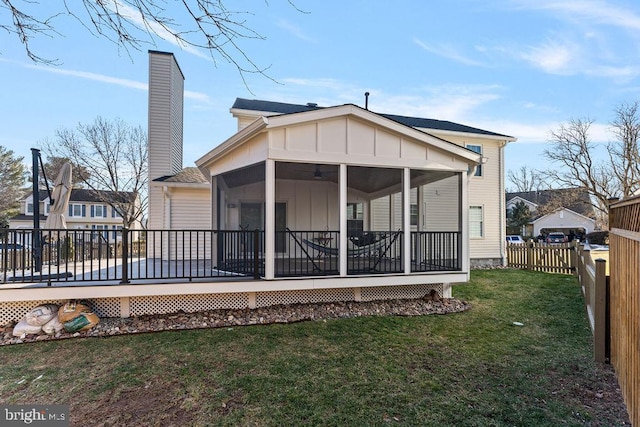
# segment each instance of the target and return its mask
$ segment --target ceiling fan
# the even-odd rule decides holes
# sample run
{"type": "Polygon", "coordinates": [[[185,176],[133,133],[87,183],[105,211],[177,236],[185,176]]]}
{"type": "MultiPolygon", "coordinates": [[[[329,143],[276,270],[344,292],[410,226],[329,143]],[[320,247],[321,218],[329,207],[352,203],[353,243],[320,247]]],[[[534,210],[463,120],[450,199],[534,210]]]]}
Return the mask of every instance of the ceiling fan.
{"type": "Polygon", "coordinates": [[[336,173],[336,171],[323,171],[320,169],[320,165],[316,165],[313,174],[313,179],[317,180],[321,180],[325,178],[326,176],[327,175],[336,173]]]}

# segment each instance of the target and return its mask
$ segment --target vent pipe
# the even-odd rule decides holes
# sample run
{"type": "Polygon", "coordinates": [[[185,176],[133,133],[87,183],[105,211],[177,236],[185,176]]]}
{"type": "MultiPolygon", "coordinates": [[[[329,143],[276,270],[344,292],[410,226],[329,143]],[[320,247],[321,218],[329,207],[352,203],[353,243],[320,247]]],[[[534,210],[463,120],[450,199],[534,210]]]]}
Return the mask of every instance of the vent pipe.
{"type": "Polygon", "coordinates": [[[368,99],[370,94],[369,92],[365,92],[365,110],[368,110],[368,99]]]}

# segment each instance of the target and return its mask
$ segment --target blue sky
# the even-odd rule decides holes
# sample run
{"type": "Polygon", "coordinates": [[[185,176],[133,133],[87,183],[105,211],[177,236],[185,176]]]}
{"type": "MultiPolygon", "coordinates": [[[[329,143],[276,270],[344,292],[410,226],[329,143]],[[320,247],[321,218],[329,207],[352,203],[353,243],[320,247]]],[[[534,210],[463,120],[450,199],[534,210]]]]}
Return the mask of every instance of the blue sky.
{"type": "MultiPolygon", "coordinates": [[[[56,129],[90,122],[96,117],[121,118],[131,124],[147,126],[147,49],[174,52],[185,75],[185,167],[236,132],[236,123],[228,112],[236,97],[298,103],[314,102],[324,106],[347,103],[364,104],[364,92],[370,92],[369,107],[372,111],[454,121],[519,138],[506,147],[507,169],[547,167],[541,155],[552,129],[573,117],[594,119],[592,139],[605,144],[610,138],[608,129],[614,107],[640,98],[640,5],[637,1],[501,0],[431,2],[402,0],[392,2],[373,0],[333,1],[294,0],[299,12],[285,0],[272,0],[268,2],[228,1],[228,8],[254,12],[241,18],[266,39],[239,40],[244,52],[277,82],[258,75],[247,76],[247,89],[235,68],[221,60],[215,63],[202,52],[180,47],[162,38],[129,52],[107,40],[93,36],[74,19],[60,15],[54,22],[60,35],[35,39],[32,46],[41,55],[60,62],[56,67],[31,63],[16,38],[0,31],[0,63],[2,90],[0,144],[30,160],[30,147],[39,147],[41,140],[53,138],[56,129]]],[[[0,23],[7,19],[5,10],[0,11],[0,23]]]]}

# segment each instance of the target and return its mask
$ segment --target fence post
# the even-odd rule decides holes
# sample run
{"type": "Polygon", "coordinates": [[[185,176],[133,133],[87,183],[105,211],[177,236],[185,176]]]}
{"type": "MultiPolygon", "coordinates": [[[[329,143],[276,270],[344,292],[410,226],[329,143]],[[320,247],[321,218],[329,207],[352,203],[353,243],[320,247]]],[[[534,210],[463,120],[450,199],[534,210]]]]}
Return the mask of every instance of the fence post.
{"type": "Polygon", "coordinates": [[[579,276],[578,267],[578,252],[580,249],[579,242],[578,240],[574,240],[571,246],[572,248],[570,256],[571,263],[570,267],[571,267],[573,271],[573,275],[577,277],[579,276]]]}
{"type": "MultiPolygon", "coordinates": [[[[122,279],[120,284],[129,284],[128,263],[128,242],[129,238],[128,234],[129,232],[128,228],[123,227],[122,230],[122,279]]],[[[115,246],[117,252],[117,241],[115,246]]]]}
{"type": "Polygon", "coordinates": [[[607,298],[606,275],[606,262],[603,258],[595,260],[596,266],[595,294],[594,321],[594,351],[595,361],[603,363],[607,361],[608,355],[606,351],[608,338],[607,333],[607,298]]]}
{"type": "Polygon", "coordinates": [[[533,256],[534,252],[533,248],[534,244],[533,241],[529,241],[528,243],[527,241],[527,247],[526,258],[527,256],[526,262],[527,266],[526,267],[528,271],[532,271],[533,269],[533,256]]]}

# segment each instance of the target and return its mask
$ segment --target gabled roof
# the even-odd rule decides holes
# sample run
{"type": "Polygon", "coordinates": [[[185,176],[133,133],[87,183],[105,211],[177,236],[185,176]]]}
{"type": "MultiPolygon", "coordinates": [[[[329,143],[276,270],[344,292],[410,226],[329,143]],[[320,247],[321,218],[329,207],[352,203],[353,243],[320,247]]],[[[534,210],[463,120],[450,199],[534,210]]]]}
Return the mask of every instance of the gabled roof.
{"type": "MultiPolygon", "coordinates": [[[[120,191],[120,192],[100,190],[80,189],[72,189],[69,202],[86,202],[101,203],[107,200],[125,202],[134,202],[136,198],[135,192],[128,192],[120,191]]],[[[43,201],[49,197],[47,190],[41,189],[39,191],[39,201],[43,201]]],[[[27,197],[31,195],[30,193],[27,197]]]]}
{"type": "Polygon", "coordinates": [[[526,200],[539,206],[540,207],[553,202],[560,203],[563,207],[568,209],[583,216],[588,216],[593,214],[593,208],[588,191],[584,188],[568,188],[566,189],[554,189],[523,192],[514,192],[506,193],[506,201],[508,202],[515,198],[526,200]]]}
{"type": "MultiPolygon", "coordinates": [[[[386,118],[411,127],[444,131],[458,133],[464,133],[504,138],[508,140],[516,140],[513,137],[453,122],[432,119],[379,113],[379,115],[386,118]]],[[[276,102],[261,100],[252,100],[241,98],[237,98],[230,110],[242,110],[251,111],[267,115],[272,114],[289,114],[316,110],[324,108],[311,103],[305,105],[276,102]]]]}
{"type": "Polygon", "coordinates": [[[548,217],[561,211],[564,211],[572,214],[594,223],[595,225],[595,219],[586,216],[567,208],[559,208],[557,209],[556,209],[552,212],[545,215],[540,216],[530,221],[530,224],[534,224],[548,217]]]}
{"type": "Polygon", "coordinates": [[[208,184],[209,182],[198,168],[194,167],[187,167],[175,175],[169,175],[158,178],[152,181],[161,182],[185,183],[189,184],[193,183],[197,184],[204,183],[208,184]]]}
{"type": "Polygon", "coordinates": [[[256,120],[210,151],[197,160],[196,164],[201,170],[238,146],[248,139],[268,129],[332,118],[350,116],[359,118],[411,137],[420,143],[427,144],[470,162],[479,163],[483,160],[480,154],[460,145],[431,134],[421,129],[417,129],[387,118],[381,115],[353,104],[346,104],[338,106],[321,108],[314,108],[310,110],[296,113],[265,115],[259,116],[256,120]]]}

